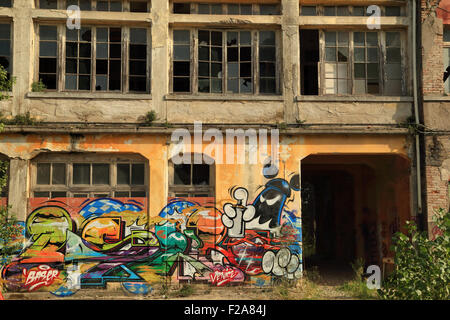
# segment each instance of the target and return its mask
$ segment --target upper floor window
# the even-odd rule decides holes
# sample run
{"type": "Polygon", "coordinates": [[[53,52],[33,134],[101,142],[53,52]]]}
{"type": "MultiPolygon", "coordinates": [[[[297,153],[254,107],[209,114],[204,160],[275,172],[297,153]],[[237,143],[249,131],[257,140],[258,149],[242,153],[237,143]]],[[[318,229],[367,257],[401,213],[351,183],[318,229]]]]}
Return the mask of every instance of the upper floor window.
{"type": "Polygon", "coordinates": [[[402,33],[395,31],[350,31],[342,30],[336,31],[326,30],[314,33],[299,32],[305,40],[301,41],[301,57],[305,59],[312,54],[311,52],[319,51],[317,55],[318,59],[314,61],[301,61],[302,77],[308,77],[302,84],[302,94],[360,95],[368,94],[393,96],[405,94],[403,68],[402,41],[402,33]],[[318,81],[318,86],[306,86],[306,81],[318,81]],[[323,41],[318,40],[322,37],[323,41]]]}
{"type": "Polygon", "coordinates": [[[443,38],[443,46],[444,72],[444,92],[446,93],[450,93],[450,82],[449,78],[450,70],[450,29],[444,29],[443,38]]]}
{"type": "Polygon", "coordinates": [[[88,155],[53,155],[42,155],[32,163],[32,191],[34,197],[44,197],[48,198],[67,197],[85,198],[88,197],[146,197],[146,190],[148,183],[147,175],[148,171],[145,159],[135,155],[126,156],[88,155]]]}
{"type": "Polygon", "coordinates": [[[0,0],[0,7],[12,7],[12,0],[0,0]]]}
{"type": "Polygon", "coordinates": [[[203,3],[186,3],[173,3],[173,13],[180,14],[207,14],[214,15],[218,14],[235,15],[280,15],[281,13],[280,5],[276,4],[249,4],[247,3],[243,4],[239,4],[203,3]]]}
{"type": "Polygon", "coordinates": [[[174,164],[170,161],[169,170],[169,196],[174,197],[214,197],[214,165],[210,165],[202,163],[198,164],[192,162],[188,164],[174,164]]]}
{"type": "MultiPolygon", "coordinates": [[[[120,0],[38,0],[38,7],[42,9],[65,9],[70,6],[75,5],[79,7],[81,11],[89,11],[94,10],[99,11],[122,12],[122,11],[137,12],[148,12],[150,8],[150,0],[128,0],[124,1],[120,0]]],[[[6,0],[0,0],[1,1],[8,1],[6,0]]]]}
{"type": "MultiPolygon", "coordinates": [[[[322,6],[300,6],[300,15],[305,16],[368,16],[374,15],[371,9],[368,13],[368,6],[331,6],[326,5],[322,6]]],[[[404,7],[400,6],[378,6],[382,16],[403,16],[405,11],[404,7]]]]}
{"type": "Polygon", "coordinates": [[[233,94],[237,93],[248,94],[279,94],[277,59],[278,55],[277,49],[279,41],[276,32],[272,30],[257,31],[249,30],[218,30],[195,29],[191,30],[173,30],[173,57],[172,80],[172,92],[202,93],[222,93],[233,94]]]}
{"type": "Polygon", "coordinates": [[[58,0],[38,0],[39,2],[39,8],[42,9],[57,9],[58,7],[58,0]]]}
{"type": "Polygon", "coordinates": [[[8,79],[11,75],[12,67],[12,49],[11,24],[7,23],[0,23],[0,64],[7,72],[8,79]]]}
{"type": "Polygon", "coordinates": [[[112,91],[145,93],[150,91],[150,62],[148,44],[150,44],[150,31],[146,28],[113,26],[84,26],[79,29],[68,29],[63,26],[49,25],[39,25],[39,60],[38,75],[49,90],[68,91],[112,91]],[[59,46],[59,38],[65,39],[62,46],[59,46]],[[63,52],[58,52],[61,47],[63,52]]]}

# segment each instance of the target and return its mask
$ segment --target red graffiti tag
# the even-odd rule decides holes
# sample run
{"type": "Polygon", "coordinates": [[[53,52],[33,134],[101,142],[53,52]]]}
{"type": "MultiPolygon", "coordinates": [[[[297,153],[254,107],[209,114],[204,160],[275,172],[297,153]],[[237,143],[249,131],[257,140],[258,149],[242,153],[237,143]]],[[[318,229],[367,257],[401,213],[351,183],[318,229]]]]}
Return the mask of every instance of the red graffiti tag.
{"type": "Polygon", "coordinates": [[[238,271],[230,267],[226,267],[224,270],[220,271],[216,270],[214,273],[210,273],[210,277],[212,284],[216,284],[217,286],[221,286],[232,281],[235,277],[239,275],[238,271]]]}
{"type": "Polygon", "coordinates": [[[43,286],[50,286],[59,275],[59,270],[53,269],[47,265],[41,265],[36,268],[33,268],[28,271],[25,269],[23,269],[23,273],[26,278],[25,287],[28,287],[28,291],[32,291],[37,289],[43,286]]]}

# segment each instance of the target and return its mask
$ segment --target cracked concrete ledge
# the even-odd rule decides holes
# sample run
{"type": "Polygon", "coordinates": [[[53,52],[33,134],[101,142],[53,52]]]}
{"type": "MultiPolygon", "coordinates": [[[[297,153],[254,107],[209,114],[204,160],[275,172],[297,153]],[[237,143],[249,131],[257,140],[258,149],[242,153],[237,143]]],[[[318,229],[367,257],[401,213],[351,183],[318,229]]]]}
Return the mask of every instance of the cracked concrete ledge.
{"type": "MultiPolygon", "coordinates": [[[[194,129],[193,124],[170,124],[170,128],[164,124],[155,124],[152,126],[144,126],[136,124],[110,124],[110,123],[90,125],[74,124],[45,124],[42,123],[37,126],[5,126],[3,133],[20,133],[24,134],[55,133],[87,133],[118,133],[122,134],[126,133],[157,134],[170,134],[178,129],[186,129],[193,133],[194,129]]],[[[306,124],[300,125],[294,124],[281,127],[276,125],[260,124],[202,124],[203,131],[209,128],[215,128],[221,130],[233,128],[246,129],[259,129],[264,128],[269,129],[279,129],[281,134],[378,134],[409,135],[408,129],[399,127],[395,125],[374,124],[366,125],[362,124],[354,125],[318,124],[306,124]]]]}

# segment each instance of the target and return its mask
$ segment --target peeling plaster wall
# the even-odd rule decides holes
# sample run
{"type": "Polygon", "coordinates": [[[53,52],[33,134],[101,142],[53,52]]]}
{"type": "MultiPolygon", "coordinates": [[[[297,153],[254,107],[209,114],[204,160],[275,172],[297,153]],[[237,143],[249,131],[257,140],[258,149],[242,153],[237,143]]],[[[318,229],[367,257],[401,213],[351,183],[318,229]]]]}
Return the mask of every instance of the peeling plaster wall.
{"type": "MultiPolygon", "coordinates": [[[[44,122],[120,122],[137,123],[150,110],[156,111],[158,118],[157,122],[166,122],[188,123],[196,119],[204,122],[219,123],[247,122],[264,124],[278,122],[295,123],[297,118],[319,123],[341,124],[359,122],[384,123],[391,124],[406,117],[411,103],[401,103],[396,107],[392,104],[387,104],[380,100],[361,107],[364,111],[348,110],[354,114],[347,117],[347,107],[332,101],[328,101],[336,110],[336,116],[325,116],[320,106],[297,104],[294,99],[300,95],[300,61],[299,28],[303,28],[305,23],[312,23],[310,18],[322,21],[329,27],[332,17],[304,17],[299,15],[299,2],[290,0],[268,1],[268,3],[280,3],[283,10],[281,16],[247,16],[248,20],[236,19],[220,19],[206,15],[184,15],[170,14],[168,0],[151,0],[152,9],[150,13],[110,12],[99,12],[93,11],[83,12],[81,23],[91,23],[98,19],[111,24],[135,24],[151,28],[152,39],[151,50],[151,93],[142,96],[116,93],[44,92],[31,92],[31,84],[37,80],[37,64],[38,44],[35,35],[35,25],[50,21],[64,23],[67,17],[66,10],[35,10],[33,1],[28,1],[15,1],[15,8],[0,8],[0,15],[14,22],[13,57],[13,72],[17,79],[13,92],[11,102],[0,102],[0,111],[12,116],[30,111],[31,115],[44,122]],[[264,101],[254,96],[236,101],[225,96],[223,101],[193,100],[179,99],[175,97],[167,98],[170,93],[171,48],[170,31],[172,27],[185,28],[192,26],[249,28],[260,27],[281,30],[279,60],[279,82],[282,89],[280,95],[264,101]],[[375,113],[364,110],[377,109],[375,113]]],[[[381,17],[390,21],[388,25],[397,24],[403,29],[408,28],[408,17],[381,17]]],[[[353,23],[352,17],[339,17],[343,27],[353,23]]],[[[336,4],[336,1],[323,1],[322,3],[336,4]]],[[[302,4],[311,5],[311,1],[301,1],[302,4]]],[[[362,1],[351,1],[348,3],[357,4],[362,1]]],[[[390,2],[376,1],[382,5],[390,2]]]]}
{"type": "Polygon", "coordinates": [[[322,123],[326,124],[333,123],[340,123],[344,124],[355,123],[359,124],[363,123],[392,124],[396,124],[406,122],[407,118],[411,116],[411,103],[385,102],[386,103],[361,102],[310,102],[298,102],[298,112],[299,118],[307,123],[322,123]]]}

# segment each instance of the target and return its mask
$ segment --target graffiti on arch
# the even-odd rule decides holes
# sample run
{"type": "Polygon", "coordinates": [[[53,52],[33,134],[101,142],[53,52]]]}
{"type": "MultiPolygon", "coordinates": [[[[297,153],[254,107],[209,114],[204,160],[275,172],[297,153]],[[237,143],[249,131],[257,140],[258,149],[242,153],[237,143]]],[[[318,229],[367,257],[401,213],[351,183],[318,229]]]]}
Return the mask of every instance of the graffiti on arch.
{"type": "Polygon", "coordinates": [[[295,279],[302,275],[301,221],[298,212],[289,206],[299,189],[299,176],[294,174],[289,182],[281,178],[270,177],[252,200],[246,188],[237,186],[230,188],[231,200],[227,201],[221,209],[217,209],[213,198],[169,198],[168,203],[156,217],[149,217],[146,198],[63,198],[50,200],[41,198],[29,199],[30,212],[25,223],[25,238],[23,247],[12,262],[2,268],[0,277],[9,291],[25,291],[46,290],[57,296],[69,296],[84,288],[107,288],[107,283],[118,282],[128,292],[139,294],[148,294],[154,285],[169,278],[179,281],[191,281],[206,282],[216,286],[245,282],[257,285],[265,285],[280,277],[295,279]]]}

